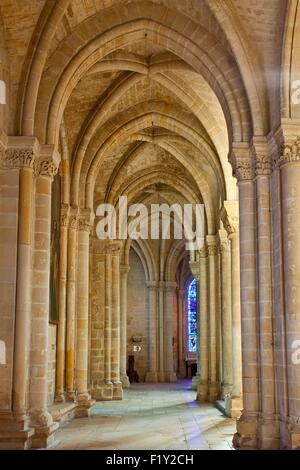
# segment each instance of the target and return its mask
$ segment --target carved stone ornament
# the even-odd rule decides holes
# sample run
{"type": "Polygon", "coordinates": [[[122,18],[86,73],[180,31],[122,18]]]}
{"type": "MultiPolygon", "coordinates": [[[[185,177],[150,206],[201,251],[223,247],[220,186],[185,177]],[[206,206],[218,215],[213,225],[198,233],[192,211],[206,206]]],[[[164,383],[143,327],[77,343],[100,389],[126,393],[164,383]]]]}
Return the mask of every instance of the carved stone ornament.
{"type": "Polygon", "coordinates": [[[90,233],[91,229],[92,228],[90,223],[85,219],[79,219],[79,229],[80,231],[84,231],[90,233]]]}
{"type": "Polygon", "coordinates": [[[253,166],[252,159],[250,158],[238,158],[237,157],[236,162],[235,174],[238,180],[239,181],[253,180],[253,166]]]}
{"type": "Polygon", "coordinates": [[[300,161],[300,137],[298,137],[293,144],[285,145],[282,146],[281,153],[279,157],[280,158],[275,159],[274,162],[274,168],[275,170],[278,166],[280,167],[286,164],[300,161]]]}
{"type": "Polygon", "coordinates": [[[19,148],[15,149],[11,148],[10,149],[6,149],[6,152],[2,151],[1,159],[3,168],[13,168],[17,169],[22,168],[34,168],[35,160],[35,155],[33,150],[29,148],[19,148]]]}
{"type": "Polygon", "coordinates": [[[266,175],[270,174],[271,170],[271,162],[268,155],[256,155],[255,168],[256,177],[257,176],[266,175]]]}
{"type": "Polygon", "coordinates": [[[58,167],[57,166],[53,160],[48,158],[49,159],[43,159],[36,162],[35,171],[35,175],[38,176],[45,176],[50,178],[54,178],[58,171],[58,167]]]}

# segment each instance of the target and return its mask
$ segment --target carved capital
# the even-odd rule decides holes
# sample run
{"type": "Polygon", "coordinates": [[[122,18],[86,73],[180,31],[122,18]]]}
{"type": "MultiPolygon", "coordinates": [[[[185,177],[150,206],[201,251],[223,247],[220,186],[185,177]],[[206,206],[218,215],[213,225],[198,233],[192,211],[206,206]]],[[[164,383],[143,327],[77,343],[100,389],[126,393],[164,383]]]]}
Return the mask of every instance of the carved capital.
{"type": "Polygon", "coordinates": [[[80,231],[82,231],[90,233],[92,227],[89,220],[79,218],[78,223],[79,232],[80,231]]]}
{"type": "Polygon", "coordinates": [[[2,162],[2,166],[5,168],[17,169],[26,168],[34,169],[35,160],[36,156],[32,148],[9,148],[4,151],[2,148],[2,156],[1,160],[2,162]]]}
{"type": "Polygon", "coordinates": [[[58,167],[54,161],[50,158],[45,158],[36,162],[35,169],[35,173],[36,177],[41,176],[47,177],[53,179],[55,175],[56,175],[58,171],[58,167]]]}
{"type": "Polygon", "coordinates": [[[78,217],[74,215],[73,215],[69,217],[69,227],[73,229],[77,229],[78,227],[78,217]]]}
{"type": "Polygon", "coordinates": [[[244,181],[253,180],[254,175],[253,166],[253,162],[250,156],[246,158],[244,157],[237,157],[236,160],[236,164],[234,174],[237,178],[239,182],[244,181]]]}
{"type": "Polygon", "coordinates": [[[255,165],[255,172],[256,176],[269,175],[271,172],[271,162],[269,156],[267,155],[256,154],[255,165]]]}
{"type": "Polygon", "coordinates": [[[208,255],[207,246],[205,243],[201,249],[200,251],[199,249],[199,257],[202,258],[207,258],[208,255]]]}
{"type": "Polygon", "coordinates": [[[280,154],[279,154],[277,158],[274,158],[273,164],[274,164],[273,168],[275,169],[282,166],[286,164],[298,162],[300,161],[300,137],[298,137],[294,142],[290,144],[282,145],[280,154]]]}

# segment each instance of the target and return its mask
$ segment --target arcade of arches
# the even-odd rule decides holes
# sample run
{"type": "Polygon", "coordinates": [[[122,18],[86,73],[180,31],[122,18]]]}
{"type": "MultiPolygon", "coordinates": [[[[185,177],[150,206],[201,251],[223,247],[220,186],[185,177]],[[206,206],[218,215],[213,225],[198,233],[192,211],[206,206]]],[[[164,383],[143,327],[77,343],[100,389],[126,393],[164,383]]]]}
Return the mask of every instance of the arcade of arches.
{"type": "Polygon", "coordinates": [[[52,444],[59,426],[57,411],[88,420],[95,404],[122,399],[124,389],[129,388],[128,356],[134,356],[134,369],[141,382],[168,383],[192,375],[193,363],[198,363],[192,384],[197,401],[217,403],[228,417],[237,418],[233,444],[236,449],[287,449],[300,447],[300,365],[294,350],[300,339],[300,98],[295,87],[300,79],[300,5],[298,0],[108,0],[1,0],[0,5],[0,250],[0,448],[44,448],[52,444]],[[127,196],[129,204],[203,204],[205,209],[205,238],[201,250],[187,251],[185,240],[100,240],[96,235],[96,209],[101,202],[118,206],[119,196],[127,196]],[[186,292],[192,279],[197,282],[197,351],[189,351],[186,292]]]}

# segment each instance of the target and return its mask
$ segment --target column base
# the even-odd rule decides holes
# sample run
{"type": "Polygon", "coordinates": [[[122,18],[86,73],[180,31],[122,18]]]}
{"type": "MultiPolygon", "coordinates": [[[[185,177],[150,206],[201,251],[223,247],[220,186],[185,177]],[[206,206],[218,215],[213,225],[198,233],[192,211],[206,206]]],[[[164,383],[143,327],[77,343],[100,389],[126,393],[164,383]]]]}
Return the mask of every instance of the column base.
{"type": "Polygon", "coordinates": [[[217,382],[213,383],[210,383],[208,389],[208,401],[212,403],[214,403],[219,397],[220,392],[219,387],[219,383],[217,382]]]}
{"type": "Polygon", "coordinates": [[[163,383],[165,382],[165,372],[163,371],[159,371],[157,374],[158,382],[163,383]]]}
{"type": "Polygon", "coordinates": [[[175,372],[173,371],[167,371],[165,374],[165,381],[168,383],[173,383],[177,382],[177,377],[175,372]]]}
{"type": "Polygon", "coordinates": [[[206,383],[200,382],[197,387],[197,396],[196,400],[203,403],[206,402],[207,402],[208,398],[208,384],[209,383],[205,382],[206,383]]]}
{"type": "Polygon", "coordinates": [[[127,375],[124,375],[122,376],[121,377],[122,388],[124,389],[126,389],[130,388],[130,383],[129,379],[127,375]]]}
{"type": "Polygon", "coordinates": [[[112,382],[100,382],[102,383],[95,384],[91,387],[91,391],[92,397],[93,398],[98,401],[108,401],[113,399],[113,386],[112,382]]]}
{"type": "Polygon", "coordinates": [[[123,398],[123,392],[122,385],[121,381],[115,381],[117,382],[113,382],[113,400],[122,400],[123,398]]]}
{"type": "Polygon", "coordinates": [[[35,432],[33,428],[29,427],[29,417],[24,414],[16,415],[11,412],[0,413],[0,450],[26,450],[31,448],[32,442],[32,437],[35,432]]]}
{"type": "Polygon", "coordinates": [[[233,445],[235,449],[257,449],[258,445],[257,441],[258,425],[258,417],[257,413],[250,413],[243,409],[241,417],[237,421],[237,431],[233,437],[233,445]]]}
{"type": "Polygon", "coordinates": [[[197,390],[199,382],[200,382],[200,377],[198,374],[196,375],[192,378],[192,390],[197,390]]]}
{"type": "Polygon", "coordinates": [[[242,397],[234,396],[232,396],[229,394],[224,397],[225,405],[225,412],[228,417],[235,418],[239,418],[241,414],[243,406],[243,402],[242,397]]]}
{"type": "Polygon", "coordinates": [[[66,400],[65,394],[63,393],[60,393],[56,394],[54,399],[54,403],[64,403],[66,400]]]}
{"type": "Polygon", "coordinates": [[[78,394],[77,399],[77,406],[75,410],[75,418],[88,417],[90,416],[91,409],[95,402],[96,401],[91,398],[90,394],[86,393],[87,394],[78,394]]]}
{"type": "Polygon", "coordinates": [[[150,383],[157,383],[158,381],[158,376],[156,371],[148,371],[146,374],[145,378],[145,382],[150,383]]]}
{"type": "Polygon", "coordinates": [[[261,413],[258,421],[259,425],[258,432],[259,437],[258,438],[258,445],[259,449],[264,450],[276,450],[280,449],[280,430],[278,416],[274,414],[264,415],[261,413]]]}
{"type": "Polygon", "coordinates": [[[67,391],[65,395],[65,400],[69,402],[75,402],[76,400],[76,395],[75,391],[67,391]]]}
{"type": "Polygon", "coordinates": [[[55,435],[56,430],[59,428],[59,423],[55,422],[53,422],[49,425],[44,427],[36,428],[34,434],[32,438],[32,448],[46,448],[52,445],[54,441],[55,435]]]}

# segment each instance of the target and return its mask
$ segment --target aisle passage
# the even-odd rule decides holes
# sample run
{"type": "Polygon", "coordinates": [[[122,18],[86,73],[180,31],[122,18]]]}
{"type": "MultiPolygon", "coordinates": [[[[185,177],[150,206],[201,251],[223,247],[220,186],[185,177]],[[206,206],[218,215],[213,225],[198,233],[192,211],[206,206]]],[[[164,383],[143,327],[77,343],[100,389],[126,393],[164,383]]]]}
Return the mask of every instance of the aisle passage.
{"type": "Polygon", "coordinates": [[[123,401],[99,402],[94,406],[91,417],[76,419],[70,423],[63,426],[57,433],[54,449],[124,450],[128,449],[151,450],[169,449],[174,450],[221,449],[228,450],[232,448],[232,436],[235,430],[235,420],[224,417],[219,411],[210,404],[200,404],[195,401],[195,392],[191,390],[191,381],[180,381],[175,384],[133,384],[130,389],[125,391],[123,401]]]}

